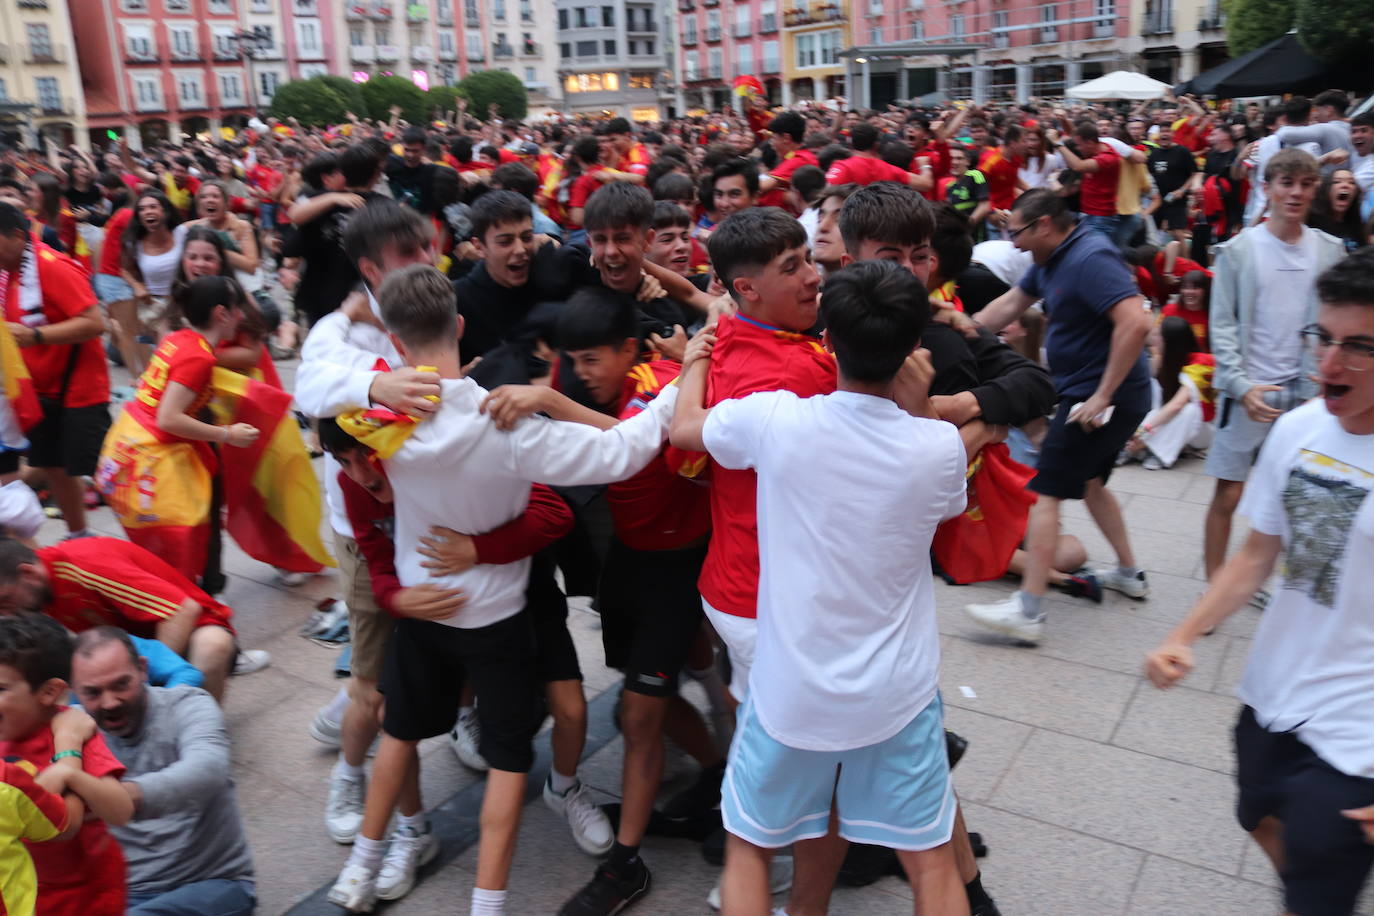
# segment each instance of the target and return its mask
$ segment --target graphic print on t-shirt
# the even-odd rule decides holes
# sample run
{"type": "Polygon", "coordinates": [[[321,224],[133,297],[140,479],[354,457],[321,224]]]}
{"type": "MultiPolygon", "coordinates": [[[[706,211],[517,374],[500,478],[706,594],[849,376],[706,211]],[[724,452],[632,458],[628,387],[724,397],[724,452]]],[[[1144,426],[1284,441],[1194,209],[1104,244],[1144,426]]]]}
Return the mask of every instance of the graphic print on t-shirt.
{"type": "Polygon", "coordinates": [[[1286,586],[1306,593],[1312,600],[1328,608],[1334,607],[1347,545],[1359,510],[1374,484],[1374,474],[1312,450],[1302,449],[1285,485],[1282,499],[1292,532],[1286,555],[1286,586]]]}

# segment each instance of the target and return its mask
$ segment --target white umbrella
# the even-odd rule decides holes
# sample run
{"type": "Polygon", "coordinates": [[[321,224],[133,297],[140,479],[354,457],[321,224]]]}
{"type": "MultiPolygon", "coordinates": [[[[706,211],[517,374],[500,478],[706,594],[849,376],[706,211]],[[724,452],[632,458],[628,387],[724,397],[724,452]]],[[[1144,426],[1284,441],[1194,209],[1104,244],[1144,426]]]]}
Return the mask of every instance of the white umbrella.
{"type": "Polygon", "coordinates": [[[1089,100],[1147,100],[1161,98],[1171,86],[1137,72],[1118,70],[1068,89],[1066,95],[1073,98],[1089,100]]]}

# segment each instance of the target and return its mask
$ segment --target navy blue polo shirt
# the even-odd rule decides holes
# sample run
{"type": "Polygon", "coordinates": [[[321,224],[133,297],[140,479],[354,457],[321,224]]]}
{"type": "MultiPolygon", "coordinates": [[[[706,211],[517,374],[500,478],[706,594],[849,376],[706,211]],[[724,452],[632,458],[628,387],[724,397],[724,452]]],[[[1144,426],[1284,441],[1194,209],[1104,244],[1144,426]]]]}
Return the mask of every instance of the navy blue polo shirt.
{"type": "MultiPolygon", "coordinates": [[[[1033,264],[1017,285],[1029,295],[1040,299],[1048,321],[1045,345],[1051,375],[1061,399],[1084,400],[1094,393],[1107,366],[1114,324],[1107,313],[1122,300],[1140,294],[1133,277],[1110,238],[1100,231],[1088,230],[1081,222],[1052,253],[1046,264],[1033,264]]],[[[1113,403],[1125,409],[1146,412],[1151,405],[1148,363],[1144,351],[1114,394],[1113,403]]]]}

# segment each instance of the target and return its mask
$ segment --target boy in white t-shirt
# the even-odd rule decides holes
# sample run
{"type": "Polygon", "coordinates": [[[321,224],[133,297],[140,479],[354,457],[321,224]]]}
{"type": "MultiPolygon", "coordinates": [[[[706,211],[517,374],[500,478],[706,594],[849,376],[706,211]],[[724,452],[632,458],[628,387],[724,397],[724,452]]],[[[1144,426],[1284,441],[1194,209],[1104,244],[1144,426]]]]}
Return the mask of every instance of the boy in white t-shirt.
{"type": "Polygon", "coordinates": [[[725,913],[768,913],[768,863],[775,849],[826,834],[834,811],[841,837],[895,848],[911,880],[918,912],[957,916],[970,912],[950,842],[956,808],[944,743],[938,685],[939,643],[928,551],[937,524],[964,511],[966,455],[956,427],[936,419],[927,395],[932,372],[927,353],[913,353],[930,315],[921,281],[893,263],[872,260],[833,274],[825,285],[826,341],[838,361],[839,385],[834,394],[801,399],[789,391],[762,392],[703,408],[711,335],[700,335],[689,352],[671,434],[675,446],[707,451],[723,467],[756,470],[760,559],[757,650],[722,790],[722,818],[730,836],[722,888],[725,913]]]}
{"type": "Polygon", "coordinates": [[[1260,623],[1238,692],[1246,705],[1236,726],[1238,818],[1272,860],[1284,883],[1286,912],[1295,916],[1348,916],[1374,863],[1374,848],[1362,833],[1361,822],[1374,820],[1374,576],[1368,560],[1374,549],[1374,361],[1374,250],[1363,250],[1330,268],[1316,281],[1320,305],[1315,322],[1300,333],[1315,364],[1322,395],[1276,420],[1249,481],[1239,511],[1251,519],[1252,531],[1241,551],[1219,570],[1189,616],[1147,657],[1147,674],[1159,688],[1173,686],[1193,668],[1191,643],[1246,604],[1282,558],[1282,576],[1260,623]]]}

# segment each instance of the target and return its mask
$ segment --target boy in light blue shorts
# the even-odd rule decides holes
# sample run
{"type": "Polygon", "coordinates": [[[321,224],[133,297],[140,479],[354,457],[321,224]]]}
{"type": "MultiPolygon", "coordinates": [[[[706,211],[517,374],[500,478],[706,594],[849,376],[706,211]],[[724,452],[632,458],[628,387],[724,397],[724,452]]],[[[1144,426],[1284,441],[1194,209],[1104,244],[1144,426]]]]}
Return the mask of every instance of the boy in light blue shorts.
{"type": "MultiPolygon", "coordinates": [[[[829,278],[824,289],[825,342],[838,362],[839,385],[836,393],[804,399],[785,391],[762,392],[703,408],[712,334],[703,331],[688,349],[671,434],[673,445],[708,452],[723,467],[756,470],[760,559],[757,649],[722,791],[722,818],[730,835],[722,891],[726,916],[760,916],[769,912],[768,864],[775,849],[826,835],[833,819],[844,840],[893,847],[909,876],[917,913],[968,916],[968,903],[949,841],[957,811],[946,756],[938,691],[939,646],[929,548],[937,524],[964,511],[966,456],[956,427],[937,419],[927,396],[932,371],[926,352],[915,351],[930,315],[925,291],[912,274],[887,261],[858,262],[829,278]]],[[[805,296],[804,283],[789,291],[787,275],[736,277],[735,284],[777,286],[764,292],[771,297],[805,296]]]]}

